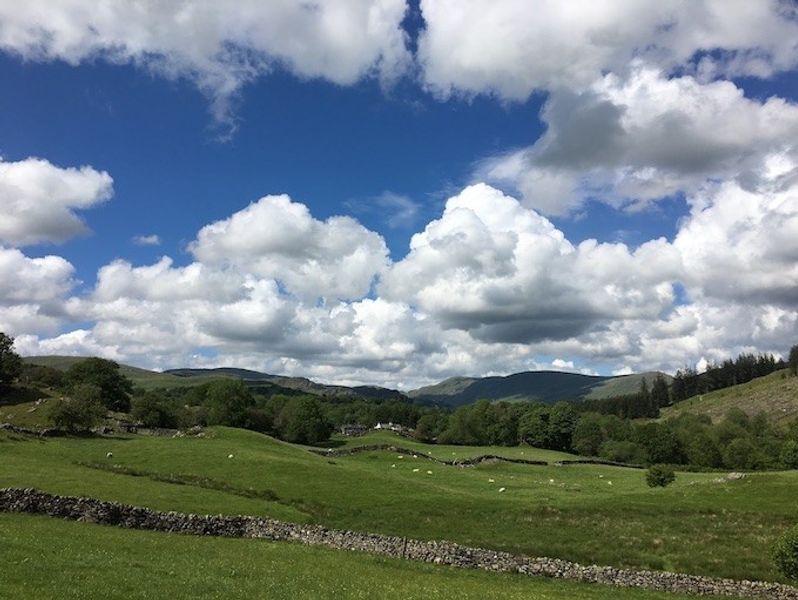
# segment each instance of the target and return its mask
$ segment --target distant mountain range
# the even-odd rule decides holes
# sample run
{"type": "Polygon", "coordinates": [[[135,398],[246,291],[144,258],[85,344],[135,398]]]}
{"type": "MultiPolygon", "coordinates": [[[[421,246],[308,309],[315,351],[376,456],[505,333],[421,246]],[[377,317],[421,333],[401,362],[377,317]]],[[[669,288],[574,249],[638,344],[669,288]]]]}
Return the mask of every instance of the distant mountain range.
{"type": "Polygon", "coordinates": [[[408,396],[396,390],[374,386],[345,386],[321,384],[303,377],[292,377],[269,374],[252,370],[227,367],[206,369],[184,368],[166,370],[164,373],[180,377],[229,377],[241,379],[251,384],[266,382],[288,389],[317,395],[338,396],[353,396],[386,400],[391,399],[406,400],[408,396]]]}
{"type": "MultiPolygon", "coordinates": [[[[408,392],[409,397],[421,401],[454,406],[468,404],[484,399],[492,401],[533,401],[549,403],[565,400],[597,399],[636,393],[640,390],[641,381],[645,378],[650,388],[651,384],[658,373],[654,372],[620,376],[592,376],[580,374],[552,371],[532,371],[503,376],[495,376],[479,378],[453,377],[434,385],[424,387],[408,392]]],[[[672,378],[663,374],[669,383],[672,378]]]]}
{"type": "MultiPolygon", "coordinates": [[[[479,378],[465,377],[453,377],[434,385],[423,387],[406,393],[377,386],[346,386],[322,384],[303,377],[292,377],[270,374],[252,370],[227,367],[207,369],[189,368],[172,369],[162,372],[153,371],[120,364],[122,373],[131,379],[135,385],[148,389],[191,386],[222,378],[238,378],[253,387],[268,387],[272,393],[307,393],[322,396],[343,396],[385,400],[410,400],[447,406],[458,406],[482,400],[497,401],[532,401],[552,403],[562,400],[595,399],[636,393],[644,377],[650,385],[656,376],[656,372],[619,376],[595,376],[553,371],[537,371],[479,378]]],[[[50,356],[24,357],[25,362],[65,370],[86,357],[50,356]]]]}

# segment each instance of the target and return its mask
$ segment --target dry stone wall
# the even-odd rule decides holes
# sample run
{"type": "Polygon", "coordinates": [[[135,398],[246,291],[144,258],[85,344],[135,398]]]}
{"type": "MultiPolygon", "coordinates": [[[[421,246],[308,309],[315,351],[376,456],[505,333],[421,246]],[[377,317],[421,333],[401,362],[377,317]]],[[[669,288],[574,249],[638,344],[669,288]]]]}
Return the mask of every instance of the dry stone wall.
{"type": "Polygon", "coordinates": [[[395,452],[404,456],[424,459],[444,465],[465,467],[490,462],[500,462],[544,466],[548,465],[546,461],[504,457],[496,455],[488,454],[467,458],[460,458],[452,460],[445,460],[434,457],[419,451],[405,448],[390,444],[369,444],[343,449],[311,450],[316,453],[328,457],[338,457],[349,456],[364,452],[385,451],[395,452]]]}
{"type": "Polygon", "coordinates": [[[253,516],[218,516],[163,512],[90,498],[52,495],[32,489],[0,488],[0,512],[43,514],[70,520],[165,532],[197,535],[285,540],[346,550],[353,550],[430,563],[534,576],[541,576],[670,592],[760,598],[771,600],[798,600],[798,588],[774,583],[711,578],[673,573],[588,566],[557,559],[529,557],[465,546],[444,541],[427,541],[327,528],[315,525],[301,525],[253,516]]]}

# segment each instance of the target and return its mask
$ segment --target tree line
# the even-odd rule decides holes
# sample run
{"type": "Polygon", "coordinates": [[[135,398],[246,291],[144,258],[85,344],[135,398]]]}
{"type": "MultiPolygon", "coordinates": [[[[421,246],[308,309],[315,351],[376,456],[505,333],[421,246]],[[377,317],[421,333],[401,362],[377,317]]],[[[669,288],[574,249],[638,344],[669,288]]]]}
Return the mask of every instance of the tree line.
{"type": "MultiPolygon", "coordinates": [[[[49,416],[55,425],[73,431],[84,431],[96,425],[109,414],[151,427],[188,428],[194,426],[221,425],[251,429],[297,443],[314,444],[328,440],[335,426],[352,423],[372,427],[378,422],[393,422],[413,429],[415,437],[422,442],[481,446],[522,444],[621,462],[648,464],[662,463],[700,468],[755,469],[798,468],[798,418],[787,429],[776,429],[763,414],[751,417],[738,410],[730,411],[722,421],[713,424],[708,416],[684,415],[661,422],[643,421],[636,418],[657,416],[660,408],[674,402],[674,383],[680,379],[690,390],[743,382],[785,365],[768,355],[746,355],[709,367],[705,374],[680,373],[669,388],[663,376],[656,377],[650,387],[644,379],[638,394],[600,400],[549,404],[481,401],[454,409],[422,405],[399,400],[371,400],[349,397],[320,397],[308,394],[287,395],[249,387],[238,379],[213,380],[191,387],[150,390],[135,389],[113,361],[96,358],[82,360],[63,372],[44,366],[22,364],[0,336],[0,384],[16,380],[61,390],[63,397],[52,402],[49,416]]],[[[793,376],[798,374],[798,346],[792,347],[786,365],[793,376]]]]}

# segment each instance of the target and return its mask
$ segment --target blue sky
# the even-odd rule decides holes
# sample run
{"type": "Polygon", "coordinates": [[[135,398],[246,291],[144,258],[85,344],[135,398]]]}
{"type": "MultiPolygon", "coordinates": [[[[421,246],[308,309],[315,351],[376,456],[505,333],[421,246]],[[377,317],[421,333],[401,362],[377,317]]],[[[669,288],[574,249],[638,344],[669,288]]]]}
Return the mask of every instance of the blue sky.
{"type": "Polygon", "coordinates": [[[656,9],[631,2],[565,16],[552,3],[531,11],[523,2],[471,3],[376,1],[316,8],[241,8],[242,32],[197,0],[195,20],[178,20],[167,4],[152,1],[144,12],[128,13],[124,4],[102,17],[74,10],[64,17],[0,2],[0,162],[0,204],[8,220],[0,235],[11,284],[24,291],[0,297],[0,328],[12,333],[25,353],[96,353],[154,368],[218,363],[309,375],[326,381],[363,382],[409,387],[455,374],[482,374],[551,367],[601,374],[653,368],[669,370],[743,351],[784,352],[797,336],[798,277],[792,238],[798,206],[790,174],[796,172],[798,52],[786,37],[798,31],[795,16],[776,3],[727,11],[716,1],[656,9]],[[57,177],[85,165],[81,202],[50,195],[36,177],[57,177]],[[38,234],[29,206],[82,219],[87,231],[38,234]],[[191,298],[152,291],[177,285],[198,290],[191,298]],[[103,172],[114,181],[103,202],[95,179],[103,172]],[[595,31],[615,31],[611,43],[594,47],[595,31]],[[286,228],[299,221],[305,227],[296,239],[283,239],[286,228]],[[137,245],[134,237],[156,235],[159,244],[137,245]],[[291,204],[259,199],[287,193],[291,204]],[[737,280],[717,281],[729,266],[737,280]],[[775,250],[765,242],[778,238],[788,241],[775,250]],[[345,227],[330,217],[351,216],[345,227]],[[162,323],[179,320],[179,333],[162,323]]]}

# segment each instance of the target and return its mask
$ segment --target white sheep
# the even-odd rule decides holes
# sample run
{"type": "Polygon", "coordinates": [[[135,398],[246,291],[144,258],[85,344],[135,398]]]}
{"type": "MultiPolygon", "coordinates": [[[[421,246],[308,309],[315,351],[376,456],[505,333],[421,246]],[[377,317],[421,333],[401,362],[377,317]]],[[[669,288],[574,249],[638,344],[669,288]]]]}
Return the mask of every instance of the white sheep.
{"type": "Polygon", "coordinates": [[[113,457],[113,453],[109,451],[109,452],[106,453],[106,458],[111,458],[113,457]]]}
{"type": "Polygon", "coordinates": [[[505,492],[506,488],[504,487],[502,487],[498,489],[499,493],[501,493],[505,492]]]}
{"type": "Polygon", "coordinates": [[[230,459],[231,459],[235,456],[232,454],[233,453],[229,454],[227,458],[230,459]]]}
{"type": "Polygon", "coordinates": [[[496,481],[493,478],[489,478],[489,483],[493,483],[496,481]]]}
{"type": "Polygon", "coordinates": [[[420,471],[420,469],[419,468],[415,468],[411,471],[415,473],[420,471]]]}
{"type": "Polygon", "coordinates": [[[430,470],[428,470],[425,472],[429,475],[431,475],[434,473],[430,470]]]}

